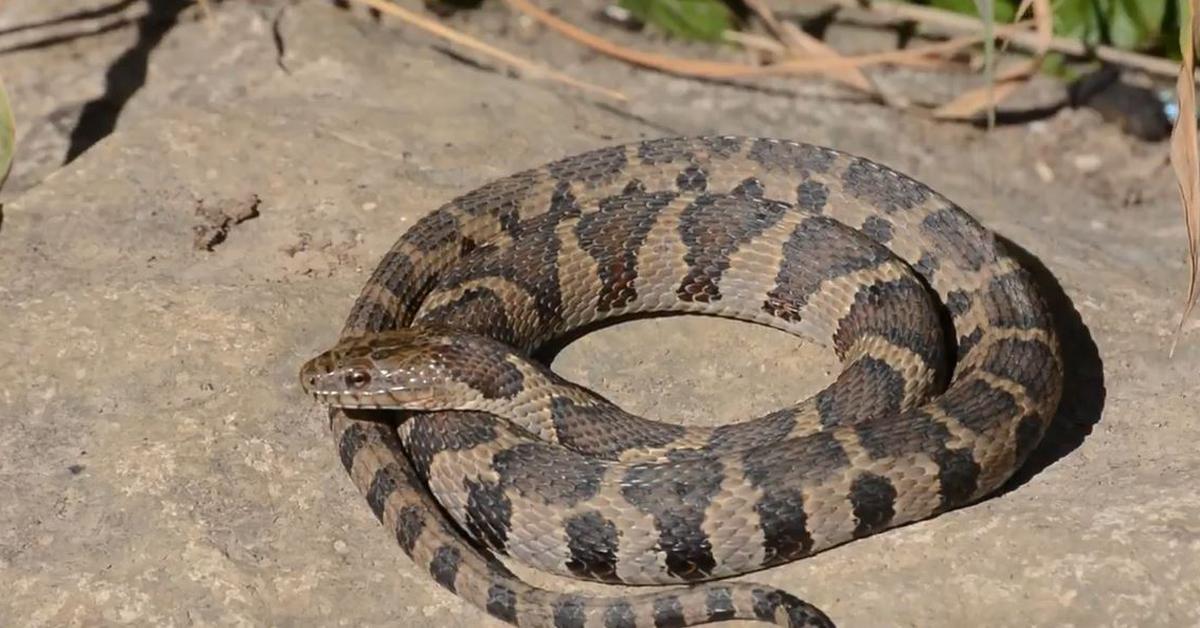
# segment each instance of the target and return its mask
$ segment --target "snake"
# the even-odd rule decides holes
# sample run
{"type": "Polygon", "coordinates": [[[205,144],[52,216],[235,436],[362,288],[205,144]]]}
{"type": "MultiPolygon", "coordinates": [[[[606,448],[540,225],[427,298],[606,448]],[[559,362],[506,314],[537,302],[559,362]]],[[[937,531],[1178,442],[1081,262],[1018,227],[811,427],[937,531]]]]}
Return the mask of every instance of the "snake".
{"type": "Polygon", "coordinates": [[[833,627],[830,616],[788,591],[735,578],[982,500],[1004,484],[1042,439],[1062,395],[1063,364],[1052,316],[1032,277],[993,234],[955,203],[922,183],[871,160],[818,145],[755,136],[663,137],[595,149],[491,181],[454,199],[414,223],[384,256],[356,300],[335,346],[308,361],[300,371],[301,388],[327,407],[340,460],[374,513],[408,556],[439,584],[496,619],[518,626],[681,626],[744,618],[788,626],[833,627]],[[833,382],[814,395],[759,417],[703,427],[641,417],[553,372],[540,353],[600,324],[661,314],[709,314],[772,327],[832,348],[842,365],[833,382]],[[645,587],[607,596],[536,588],[514,574],[501,558],[570,578],[645,587]]]}

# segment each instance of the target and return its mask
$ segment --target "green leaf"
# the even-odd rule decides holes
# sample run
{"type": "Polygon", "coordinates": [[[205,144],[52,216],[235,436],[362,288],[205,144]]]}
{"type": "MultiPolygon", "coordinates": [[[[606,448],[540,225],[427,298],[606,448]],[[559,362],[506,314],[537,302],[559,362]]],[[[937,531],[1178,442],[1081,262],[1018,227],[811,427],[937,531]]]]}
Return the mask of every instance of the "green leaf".
{"type": "Polygon", "coordinates": [[[1131,49],[1144,48],[1157,43],[1167,6],[1166,0],[1107,0],[1099,4],[1105,5],[1109,39],[1112,44],[1120,48],[1131,49]]]}
{"type": "Polygon", "coordinates": [[[1054,29],[1056,34],[1081,41],[1087,45],[1095,45],[1101,42],[1102,36],[1100,17],[1097,5],[1100,0],[1059,0],[1053,4],[1054,18],[1054,29]]]}
{"type": "Polygon", "coordinates": [[[1088,45],[1108,43],[1122,49],[1142,49],[1154,46],[1159,43],[1168,8],[1168,0],[1058,0],[1053,4],[1055,16],[1055,32],[1060,35],[1081,40],[1088,45]]]}
{"type": "Polygon", "coordinates": [[[1176,61],[1180,61],[1182,56],[1181,45],[1181,30],[1180,26],[1181,12],[1187,10],[1187,0],[1174,0],[1168,4],[1162,27],[1161,44],[1161,56],[1176,61]]]}
{"type": "MultiPolygon", "coordinates": [[[[942,9],[974,16],[979,16],[981,12],[976,0],[932,0],[931,6],[942,9]]],[[[1015,15],[1015,5],[1013,0],[993,0],[993,16],[996,23],[1007,23],[1012,21],[1015,15]]]]}
{"type": "Polygon", "coordinates": [[[15,124],[14,119],[5,88],[2,81],[0,81],[0,186],[2,186],[9,172],[13,156],[15,143],[15,124]]]}
{"type": "Polygon", "coordinates": [[[717,41],[731,25],[732,12],[721,0],[620,0],[619,5],[628,10],[641,21],[654,25],[673,35],[688,39],[710,41],[717,41]]]}

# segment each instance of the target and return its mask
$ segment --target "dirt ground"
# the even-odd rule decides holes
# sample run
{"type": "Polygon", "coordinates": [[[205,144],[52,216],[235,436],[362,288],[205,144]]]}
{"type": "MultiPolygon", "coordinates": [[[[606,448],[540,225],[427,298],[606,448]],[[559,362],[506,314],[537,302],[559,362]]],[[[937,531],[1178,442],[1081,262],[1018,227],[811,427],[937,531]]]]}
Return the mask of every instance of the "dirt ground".
{"type": "MultiPolygon", "coordinates": [[[[313,2],[229,0],[206,21],[187,3],[142,2],[11,0],[0,8],[0,66],[20,121],[19,158],[0,202],[0,583],[0,626],[490,626],[498,623],[438,587],[395,546],[341,469],[320,410],[297,386],[298,365],[333,342],[354,297],[385,250],[413,221],[444,201],[497,176],[588,148],[668,134],[724,133],[783,137],[829,145],[889,164],[949,195],[1028,254],[1056,308],[1069,353],[1066,396],[1046,442],[1007,491],[976,505],[752,576],[790,590],[824,608],[842,626],[1200,626],[1200,428],[1196,416],[1200,326],[1190,324],[1172,360],[1166,356],[1186,280],[1182,219],[1164,145],[1132,140],[1088,110],[1072,110],[987,133],[970,126],[932,122],[923,112],[880,106],[817,78],[780,79],[750,87],[671,78],[597,57],[507,12],[501,2],[449,20],[457,27],[629,95],[629,104],[615,104],[466,61],[410,27],[313,2]],[[16,27],[79,11],[81,19],[29,30],[16,27]]],[[[637,412],[695,422],[761,413],[819,389],[837,366],[824,352],[756,326],[695,318],[670,318],[621,324],[584,337],[559,354],[554,368],[637,412]]],[[[872,74],[898,101],[934,102],[974,84],[971,76],[879,69],[872,74]]],[[[879,31],[842,25],[829,36],[848,49],[889,43],[879,31]]],[[[1036,106],[1061,98],[1061,87],[1042,80],[1019,105],[1036,106]]],[[[603,589],[522,571],[541,585],[592,591],[603,589]]],[[[588,1],[564,14],[595,28],[588,1]]],[[[669,45],[678,54],[705,54],[699,46],[669,45]]],[[[667,47],[609,29],[606,35],[667,47]]]]}

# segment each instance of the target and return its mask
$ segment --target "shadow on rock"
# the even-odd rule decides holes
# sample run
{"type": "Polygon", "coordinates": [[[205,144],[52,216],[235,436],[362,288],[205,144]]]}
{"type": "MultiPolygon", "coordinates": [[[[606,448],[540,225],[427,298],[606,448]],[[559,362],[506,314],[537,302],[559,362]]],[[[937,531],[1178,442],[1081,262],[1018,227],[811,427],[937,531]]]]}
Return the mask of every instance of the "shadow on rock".
{"type": "Polygon", "coordinates": [[[105,91],[101,96],[85,104],[70,137],[70,144],[63,164],[69,163],[97,142],[111,134],[116,127],[117,120],[125,106],[132,97],[146,83],[149,57],[168,32],[177,24],[180,14],[191,4],[191,0],[152,0],[148,2],[149,11],[137,20],[137,38],[133,45],[119,56],[109,67],[105,76],[105,91]]]}
{"type": "Polygon", "coordinates": [[[1042,262],[1029,252],[1002,236],[998,236],[999,240],[1030,273],[1053,315],[1063,352],[1064,377],[1062,399],[1042,441],[1026,462],[1002,488],[998,494],[1006,493],[1024,484],[1043,470],[1078,448],[1100,420],[1106,396],[1103,365],[1098,349],[1087,327],[1062,287],[1042,262]]]}
{"type": "MultiPolygon", "coordinates": [[[[68,14],[40,21],[16,25],[0,29],[0,36],[9,35],[25,31],[82,21],[87,21],[106,17],[119,13],[136,2],[138,0],[118,0],[112,4],[94,8],[88,8],[68,14]]],[[[35,43],[27,47],[34,48],[57,43],[49,38],[35,43]]],[[[86,35],[96,35],[96,31],[91,31],[86,35]]]]}
{"type": "MultiPolygon", "coordinates": [[[[996,237],[1030,274],[1050,310],[1062,346],[1064,375],[1062,400],[1042,440],[1025,463],[995,495],[1001,495],[1021,486],[1043,470],[1078,448],[1100,420],[1106,397],[1103,364],[1096,344],[1080,315],[1058,281],[1040,260],[1020,246],[1001,236],[996,237]]],[[[544,345],[534,352],[533,358],[549,366],[565,347],[586,334],[630,320],[660,318],[678,315],[670,312],[648,312],[608,319],[579,327],[544,345]]]]}

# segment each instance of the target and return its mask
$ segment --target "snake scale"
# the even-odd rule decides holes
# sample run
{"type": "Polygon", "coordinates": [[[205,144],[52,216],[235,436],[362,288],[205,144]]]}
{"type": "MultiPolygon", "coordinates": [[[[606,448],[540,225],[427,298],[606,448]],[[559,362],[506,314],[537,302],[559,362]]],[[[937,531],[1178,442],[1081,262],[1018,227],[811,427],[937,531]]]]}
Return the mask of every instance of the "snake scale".
{"type": "Polygon", "coordinates": [[[493,181],[446,204],[412,226],[383,258],[352,309],[338,345],[305,364],[300,377],[305,390],[329,406],[340,458],[375,513],[409,556],[443,586],[499,619],[519,626],[682,626],[732,619],[755,619],[790,626],[833,626],[821,611],[783,590],[725,578],[761,569],[976,501],[1002,485],[1039,442],[1061,396],[1063,365],[1051,318],[1028,275],[975,219],[927,186],[874,162],[823,147],[773,139],[723,136],[657,139],[593,150],[493,181]],[[754,419],[703,429],[641,418],[558,376],[531,357],[538,349],[598,322],[647,313],[705,313],[768,325],[831,346],[844,365],[833,383],[810,399],[754,419]],[[685,586],[603,597],[547,591],[524,583],[503,565],[497,554],[568,577],[624,584],[681,583],[685,586]]]}

